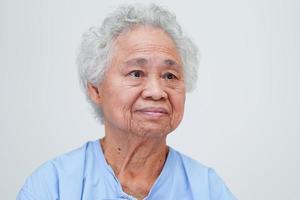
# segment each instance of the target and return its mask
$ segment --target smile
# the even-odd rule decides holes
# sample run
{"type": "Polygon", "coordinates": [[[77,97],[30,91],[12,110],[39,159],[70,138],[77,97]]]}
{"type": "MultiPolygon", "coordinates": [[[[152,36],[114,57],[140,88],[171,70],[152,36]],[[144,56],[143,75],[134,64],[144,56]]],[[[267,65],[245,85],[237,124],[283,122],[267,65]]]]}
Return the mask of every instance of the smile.
{"type": "Polygon", "coordinates": [[[169,114],[169,112],[164,108],[145,108],[141,109],[138,109],[137,112],[144,114],[150,117],[158,117],[163,116],[169,114]]]}

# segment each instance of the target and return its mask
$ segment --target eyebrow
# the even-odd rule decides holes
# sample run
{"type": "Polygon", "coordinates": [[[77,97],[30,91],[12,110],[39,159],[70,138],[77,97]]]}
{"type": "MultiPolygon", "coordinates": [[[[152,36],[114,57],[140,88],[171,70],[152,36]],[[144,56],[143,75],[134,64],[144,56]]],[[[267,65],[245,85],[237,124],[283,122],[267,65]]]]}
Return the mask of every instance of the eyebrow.
{"type": "Polygon", "coordinates": [[[129,60],[125,62],[125,65],[128,66],[145,66],[148,62],[148,60],[144,58],[135,58],[130,60],[129,60]]]}
{"type": "MultiPolygon", "coordinates": [[[[136,66],[143,67],[149,63],[147,59],[143,58],[133,58],[135,59],[131,59],[125,62],[125,66],[129,67],[132,66],[136,66]]],[[[176,67],[180,68],[181,65],[180,65],[175,61],[171,59],[167,59],[163,60],[162,64],[168,66],[176,67]]]]}

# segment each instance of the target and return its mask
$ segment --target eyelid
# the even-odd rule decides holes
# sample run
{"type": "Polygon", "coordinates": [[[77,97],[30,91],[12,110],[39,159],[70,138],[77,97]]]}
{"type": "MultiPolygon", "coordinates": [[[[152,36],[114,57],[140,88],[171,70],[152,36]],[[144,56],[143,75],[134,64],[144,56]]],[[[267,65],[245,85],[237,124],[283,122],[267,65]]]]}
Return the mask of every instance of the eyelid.
{"type": "MultiPolygon", "coordinates": [[[[144,76],[145,72],[144,74],[144,71],[136,69],[134,70],[132,70],[128,73],[126,74],[129,76],[133,76],[133,73],[137,73],[136,72],[140,73],[141,76],[144,76]]],[[[138,78],[137,76],[136,78],[138,78]]]]}
{"type": "Polygon", "coordinates": [[[179,75],[177,73],[171,72],[167,71],[169,72],[165,72],[162,76],[164,78],[166,78],[167,75],[172,75],[175,79],[179,79],[179,75]]]}

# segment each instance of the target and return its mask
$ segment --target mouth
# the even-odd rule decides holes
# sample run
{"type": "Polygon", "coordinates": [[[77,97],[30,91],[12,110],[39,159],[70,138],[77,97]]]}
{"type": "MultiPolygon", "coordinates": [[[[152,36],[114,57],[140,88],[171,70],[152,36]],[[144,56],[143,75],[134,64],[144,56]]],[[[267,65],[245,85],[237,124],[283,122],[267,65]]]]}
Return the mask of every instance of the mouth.
{"type": "Polygon", "coordinates": [[[158,117],[162,116],[167,115],[169,114],[168,110],[164,108],[162,108],[158,107],[160,108],[150,107],[149,108],[145,108],[139,109],[136,111],[142,114],[146,115],[150,117],[158,117]]]}

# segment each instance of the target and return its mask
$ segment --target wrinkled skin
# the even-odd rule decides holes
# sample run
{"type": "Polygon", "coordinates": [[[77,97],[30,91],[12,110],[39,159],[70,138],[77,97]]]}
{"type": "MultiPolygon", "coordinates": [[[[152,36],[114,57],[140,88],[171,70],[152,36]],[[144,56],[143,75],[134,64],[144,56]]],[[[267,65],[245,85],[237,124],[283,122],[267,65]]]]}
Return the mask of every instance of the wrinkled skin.
{"type": "Polygon", "coordinates": [[[185,98],[185,90],[181,60],[174,43],[170,37],[160,29],[142,26],[135,29],[118,37],[115,41],[112,49],[110,67],[107,72],[104,80],[98,89],[99,97],[96,102],[102,108],[104,115],[106,129],[138,134],[142,136],[153,137],[165,135],[175,129],[181,121],[183,114],[185,98]]]}
{"type": "Polygon", "coordinates": [[[98,87],[88,83],[89,94],[93,101],[100,106],[104,114],[105,136],[101,143],[107,161],[112,167],[121,184],[124,191],[140,199],[146,196],[162,169],[167,155],[168,149],[166,143],[166,136],[178,126],[182,119],[184,111],[185,93],[184,77],[181,59],[173,40],[162,30],[157,28],[146,26],[139,26],[134,29],[120,35],[114,42],[111,49],[109,67],[102,82],[98,87]]]}

